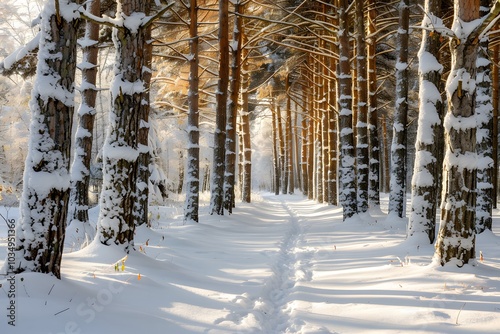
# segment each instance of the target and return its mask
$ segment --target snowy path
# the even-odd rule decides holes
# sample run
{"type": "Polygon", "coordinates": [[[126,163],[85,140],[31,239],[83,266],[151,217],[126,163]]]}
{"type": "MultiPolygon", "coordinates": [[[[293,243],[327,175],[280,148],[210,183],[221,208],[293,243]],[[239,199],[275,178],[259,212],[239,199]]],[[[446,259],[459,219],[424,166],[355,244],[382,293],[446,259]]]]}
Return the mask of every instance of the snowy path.
{"type": "MultiPolygon", "coordinates": [[[[306,229],[305,224],[293,206],[293,202],[286,202],[281,198],[267,197],[266,201],[273,207],[276,221],[281,221],[286,232],[279,243],[278,251],[271,265],[271,275],[264,280],[262,289],[258,296],[251,296],[247,293],[237,297],[234,301],[247,307],[247,311],[232,313],[220,321],[232,320],[238,323],[249,323],[244,318],[253,318],[257,325],[252,329],[257,333],[302,333],[303,321],[294,317],[294,304],[293,293],[297,285],[305,281],[310,281],[312,277],[311,264],[311,259],[313,255],[313,250],[304,246],[304,233],[306,229]]],[[[300,212],[304,212],[304,206],[300,212]]]]}

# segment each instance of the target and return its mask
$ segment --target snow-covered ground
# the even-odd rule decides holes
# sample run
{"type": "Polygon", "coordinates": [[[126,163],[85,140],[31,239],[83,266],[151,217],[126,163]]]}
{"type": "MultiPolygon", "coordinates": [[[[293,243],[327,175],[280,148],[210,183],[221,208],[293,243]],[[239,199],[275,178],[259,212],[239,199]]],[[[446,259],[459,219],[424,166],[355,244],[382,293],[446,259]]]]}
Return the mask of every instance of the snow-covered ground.
{"type": "MultiPolygon", "coordinates": [[[[196,333],[498,333],[500,325],[500,238],[491,232],[478,237],[476,249],[484,254],[484,261],[464,268],[438,267],[430,264],[434,247],[405,241],[406,221],[390,220],[381,212],[342,223],[341,209],[305,200],[302,195],[287,195],[255,194],[253,204],[238,204],[233,216],[208,216],[206,206],[202,211],[200,224],[182,225],[182,210],[175,206],[159,208],[153,229],[141,228],[136,233],[136,251],[126,257],[116,249],[93,243],[81,250],[75,250],[72,234],[67,237],[67,252],[63,259],[62,281],[48,275],[28,273],[18,275],[15,285],[16,303],[16,328],[8,325],[9,283],[5,277],[0,277],[0,333],[167,333],[171,334],[196,333]]],[[[0,266],[5,259],[7,228],[3,221],[0,225],[0,266]]],[[[495,211],[494,227],[498,233],[499,212],[495,211]]],[[[9,209],[9,218],[17,218],[18,210],[9,209]]],[[[96,220],[97,212],[93,209],[92,216],[96,220]]]]}

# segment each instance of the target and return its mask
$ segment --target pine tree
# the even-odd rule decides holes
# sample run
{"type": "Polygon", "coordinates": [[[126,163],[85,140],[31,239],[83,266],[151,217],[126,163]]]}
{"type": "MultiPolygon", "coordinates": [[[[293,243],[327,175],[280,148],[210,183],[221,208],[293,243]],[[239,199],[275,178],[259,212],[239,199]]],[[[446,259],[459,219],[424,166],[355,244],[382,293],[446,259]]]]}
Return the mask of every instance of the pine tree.
{"type": "Polygon", "coordinates": [[[47,1],[41,14],[41,34],[39,46],[37,72],[30,105],[32,115],[30,129],[29,151],[25,167],[23,191],[20,208],[21,216],[16,229],[16,272],[29,271],[54,274],[57,278],[61,277],[61,262],[63,251],[70,187],[70,166],[72,123],[74,111],[74,82],[77,58],[76,50],[77,32],[80,20],[79,5],[76,1],[62,0],[57,2],[47,1]]]}
{"type": "MultiPolygon", "coordinates": [[[[446,90],[448,98],[448,106],[445,120],[446,152],[443,169],[444,178],[443,183],[443,191],[444,197],[442,207],[440,228],[436,244],[436,260],[442,265],[451,262],[460,267],[468,263],[475,258],[475,217],[476,203],[475,199],[476,179],[476,165],[468,163],[472,158],[475,162],[476,142],[476,126],[475,109],[476,87],[475,76],[478,48],[477,44],[470,41],[470,32],[462,28],[458,23],[453,26],[455,37],[450,40],[450,48],[452,55],[451,70],[446,83],[446,90]]],[[[455,0],[454,17],[455,22],[470,22],[479,18],[479,0],[455,0]]]]}
{"type": "Polygon", "coordinates": [[[355,173],[354,141],[352,120],[353,116],[352,111],[352,97],[351,93],[352,79],[349,60],[350,59],[349,36],[348,37],[349,26],[347,9],[349,4],[347,0],[339,0],[339,54],[340,58],[339,63],[339,67],[340,73],[338,73],[339,87],[339,97],[338,101],[339,107],[339,126],[340,132],[339,136],[340,140],[339,175],[340,186],[339,201],[343,208],[343,214],[344,220],[353,216],[357,213],[357,197],[355,173]]]}
{"type": "MultiPolygon", "coordinates": [[[[96,111],[96,99],[98,90],[96,86],[97,73],[98,65],[97,66],[98,53],[99,24],[89,20],[86,24],[85,31],[85,38],[79,42],[83,50],[83,59],[80,66],[82,71],[82,81],[81,90],[82,100],[78,112],[78,126],[76,131],[74,159],[71,168],[71,172],[72,186],[70,198],[70,203],[68,215],[68,223],[72,225],[72,229],[81,231],[82,241],[86,239],[93,239],[95,233],[94,229],[90,224],[88,215],[89,203],[90,165],[91,165],[92,147],[94,127],[96,111]]],[[[100,0],[94,0],[86,2],[86,7],[87,11],[97,16],[100,16],[100,0]]]]}
{"type": "Polygon", "coordinates": [[[129,252],[133,247],[134,232],[137,221],[137,206],[139,199],[138,179],[140,171],[139,155],[145,153],[149,150],[139,138],[140,132],[144,130],[144,118],[147,112],[144,108],[148,108],[144,102],[144,95],[147,90],[147,81],[150,76],[147,62],[148,42],[148,28],[152,21],[147,15],[149,3],[138,0],[120,0],[116,17],[123,21],[122,25],[113,27],[113,38],[116,50],[114,69],[114,76],[111,92],[112,103],[107,134],[103,150],[103,185],[100,201],[100,213],[98,223],[98,232],[96,236],[102,244],[109,245],[114,244],[124,248],[124,252],[129,252]]]}
{"type": "Polygon", "coordinates": [[[189,110],[188,119],[188,157],[186,191],[186,199],[184,215],[184,220],[198,222],[199,218],[199,194],[200,190],[199,181],[200,156],[199,151],[199,138],[200,134],[199,127],[199,55],[198,16],[198,7],[197,0],[190,0],[189,8],[190,54],[189,62],[190,68],[188,103],[189,110]]]}
{"type": "Polygon", "coordinates": [[[229,43],[228,0],[219,0],[219,7],[219,74],[216,95],[216,126],[214,136],[214,148],[211,187],[211,193],[210,214],[224,215],[224,208],[223,204],[224,196],[225,152],[226,124],[228,93],[229,73],[229,43]]]}
{"type": "Polygon", "coordinates": [[[440,177],[442,164],[441,152],[444,148],[439,145],[443,134],[442,120],[443,106],[441,95],[441,75],[443,67],[437,59],[440,46],[440,34],[432,30],[443,26],[440,16],[441,0],[426,0],[425,5],[425,11],[422,26],[431,30],[424,29],[422,33],[422,44],[418,54],[419,60],[419,113],[414,172],[412,182],[411,210],[409,219],[408,236],[420,235],[422,233],[426,234],[431,245],[435,240],[436,222],[436,212],[440,197],[439,190],[440,177]]]}
{"type": "Polygon", "coordinates": [[[391,174],[389,212],[393,213],[402,218],[405,214],[406,192],[406,181],[407,163],[406,159],[407,147],[407,133],[406,129],[407,125],[408,103],[408,51],[409,29],[409,0],[401,0],[399,4],[399,27],[397,37],[397,43],[398,57],[396,67],[396,100],[394,117],[393,132],[393,139],[391,149],[391,174]]]}

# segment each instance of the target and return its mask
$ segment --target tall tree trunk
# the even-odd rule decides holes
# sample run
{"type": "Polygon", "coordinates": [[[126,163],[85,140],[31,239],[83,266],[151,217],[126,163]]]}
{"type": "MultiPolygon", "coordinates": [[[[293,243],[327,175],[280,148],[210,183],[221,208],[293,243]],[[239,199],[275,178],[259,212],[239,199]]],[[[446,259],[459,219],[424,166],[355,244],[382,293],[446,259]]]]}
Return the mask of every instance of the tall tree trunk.
{"type": "MultiPolygon", "coordinates": [[[[477,158],[476,216],[475,229],[478,234],[487,229],[492,230],[492,225],[493,193],[494,188],[493,183],[493,169],[494,165],[493,154],[493,107],[491,101],[491,86],[490,71],[491,63],[489,59],[488,50],[489,41],[486,35],[480,42],[478,52],[476,80],[477,92],[475,109],[478,130],[476,134],[477,142],[476,146],[477,158]]],[[[481,16],[488,15],[490,0],[481,0],[481,16]]]]}
{"type": "Polygon", "coordinates": [[[290,90],[290,74],[288,73],[286,77],[286,88],[285,88],[287,96],[286,97],[286,119],[285,128],[286,154],[286,162],[285,177],[287,184],[288,194],[294,194],[294,174],[293,163],[294,159],[293,148],[293,142],[292,138],[293,134],[292,129],[292,118],[290,90]]]}
{"type": "Polygon", "coordinates": [[[300,163],[302,178],[302,190],[303,194],[307,197],[309,196],[309,182],[307,157],[308,151],[309,142],[308,137],[308,123],[310,120],[307,115],[308,113],[308,90],[307,85],[302,85],[302,97],[304,101],[305,108],[301,116],[301,138],[302,136],[301,145],[301,159],[300,163]]]}
{"type": "MultiPolygon", "coordinates": [[[[242,63],[242,81],[241,98],[242,102],[241,111],[242,133],[243,161],[242,195],[242,202],[249,203],[251,202],[252,180],[252,155],[251,136],[250,123],[249,100],[249,91],[250,80],[248,59],[249,51],[245,46],[248,41],[245,31],[245,22],[244,20],[241,27],[242,63]]],[[[246,12],[246,5],[241,11],[246,12]]]]}
{"type": "Polygon", "coordinates": [[[353,216],[357,213],[357,197],[354,161],[355,160],[353,128],[352,97],[351,92],[352,80],[349,61],[350,57],[349,36],[348,37],[349,25],[347,9],[349,4],[348,0],[339,0],[338,15],[339,13],[339,55],[340,57],[338,70],[339,96],[338,102],[339,106],[340,150],[340,158],[339,173],[340,187],[339,201],[343,208],[343,219],[345,220],[353,216]]]}
{"type": "Polygon", "coordinates": [[[141,15],[146,16],[148,3],[140,0],[121,0],[118,6],[119,10],[116,15],[124,21],[122,26],[113,30],[116,53],[114,69],[114,78],[111,91],[111,99],[112,103],[106,140],[103,149],[103,187],[100,200],[100,211],[97,236],[102,244],[107,245],[115,244],[121,247],[128,253],[133,247],[134,234],[136,222],[135,209],[138,199],[137,181],[139,170],[138,156],[145,149],[140,144],[138,135],[141,130],[141,119],[145,114],[143,101],[146,88],[144,75],[147,65],[146,61],[148,32],[144,25],[136,26],[136,18],[141,15]]]}
{"type": "MultiPolygon", "coordinates": [[[[314,182],[316,174],[314,168],[314,161],[315,139],[315,117],[314,119],[315,113],[314,108],[315,104],[314,91],[315,93],[314,82],[314,76],[313,71],[309,71],[308,76],[309,82],[313,85],[308,90],[308,116],[309,114],[308,123],[308,135],[307,158],[308,187],[308,199],[314,199],[317,190],[315,182],[314,182]]],[[[311,66],[313,57],[309,53],[308,60],[311,66]]]]}
{"type": "Polygon", "coordinates": [[[357,179],[357,203],[359,213],[368,212],[369,170],[369,157],[368,134],[368,97],[367,74],[366,44],[365,40],[364,7],[363,0],[355,0],[356,8],[356,66],[358,75],[356,81],[358,96],[357,107],[358,105],[358,117],[356,125],[357,132],[356,155],[357,179]]]}
{"type": "Polygon", "coordinates": [[[272,120],[272,127],[273,147],[273,151],[274,173],[274,187],[275,195],[279,195],[280,189],[281,174],[280,161],[279,137],[278,135],[277,120],[278,116],[276,110],[276,106],[273,98],[271,102],[272,120]]]}
{"type": "MultiPolygon", "coordinates": [[[[443,149],[439,144],[443,134],[442,120],[443,116],[443,105],[441,97],[441,75],[443,67],[438,60],[438,55],[440,47],[440,35],[423,29],[422,34],[422,44],[418,55],[419,59],[419,99],[420,103],[419,108],[417,139],[415,146],[416,154],[412,184],[411,211],[409,219],[408,236],[420,235],[424,233],[428,238],[430,244],[434,243],[436,227],[436,210],[440,198],[439,187],[442,164],[441,153],[443,149]]],[[[431,29],[442,22],[440,16],[441,0],[425,0],[425,11],[422,26],[431,29]]]]}
{"type": "MultiPolygon", "coordinates": [[[[153,54],[152,50],[151,33],[151,24],[144,28],[145,39],[144,50],[144,57],[143,78],[144,88],[142,102],[144,105],[140,108],[139,123],[139,129],[137,137],[138,143],[138,148],[137,171],[138,173],[136,182],[137,188],[137,202],[134,212],[136,227],[145,224],[149,227],[149,186],[151,173],[150,169],[152,165],[151,160],[151,152],[149,148],[150,112],[150,92],[152,72],[152,58],[153,54]]],[[[150,2],[146,1],[144,9],[146,15],[150,14],[150,2]]]]}
{"type": "MultiPolygon", "coordinates": [[[[446,153],[443,170],[444,177],[443,186],[444,197],[442,207],[440,228],[437,240],[435,258],[442,266],[450,262],[460,267],[475,258],[475,206],[476,172],[475,167],[469,164],[470,159],[474,159],[476,150],[476,128],[475,107],[476,89],[475,76],[478,45],[469,41],[469,32],[463,30],[456,24],[454,30],[456,37],[450,41],[450,48],[452,56],[452,66],[446,85],[446,89],[448,97],[448,109],[445,118],[446,153]]],[[[479,0],[456,0],[454,8],[454,22],[470,22],[479,18],[479,0]]]]}
{"type": "Polygon", "coordinates": [[[499,57],[500,47],[497,43],[493,47],[492,56],[491,56],[493,64],[495,64],[492,68],[491,72],[492,78],[492,93],[493,115],[493,138],[492,153],[494,158],[493,175],[493,183],[494,189],[492,193],[493,208],[497,209],[498,190],[500,189],[498,186],[498,152],[498,121],[499,99],[499,69],[497,65],[499,62],[499,57]]]}
{"type": "MultiPolygon", "coordinates": [[[[90,225],[88,213],[89,205],[89,197],[90,171],[94,125],[95,121],[97,88],[96,86],[98,53],[99,25],[91,21],[87,21],[85,29],[85,38],[82,44],[83,54],[83,59],[81,64],[82,74],[82,100],[78,112],[78,126],[76,132],[74,158],[71,169],[72,186],[70,198],[70,203],[68,215],[68,222],[76,230],[81,231],[82,241],[94,239],[95,233],[94,228],[90,225]]],[[[100,16],[100,0],[93,0],[86,3],[86,7],[89,12],[97,16],[100,16]]]]}
{"type": "Polygon", "coordinates": [[[188,106],[188,145],[186,195],[186,199],[184,211],[184,220],[187,221],[199,222],[199,216],[200,168],[199,139],[200,135],[199,126],[199,49],[198,22],[198,7],[197,0],[190,0],[189,9],[189,18],[190,16],[189,27],[190,39],[189,44],[191,57],[189,59],[190,72],[189,81],[188,106]]]}
{"type": "Polygon", "coordinates": [[[76,48],[79,20],[77,16],[69,17],[60,15],[61,11],[68,12],[78,11],[78,3],[74,1],[62,0],[58,2],[47,1],[41,14],[41,34],[39,46],[37,72],[30,103],[31,116],[29,148],[25,166],[23,192],[20,207],[21,216],[16,228],[16,263],[8,268],[8,272],[19,272],[28,271],[54,274],[57,279],[61,277],[60,269],[64,243],[70,187],[70,166],[72,123],[74,111],[74,82],[77,57],[76,48]]]}
{"type": "MultiPolygon", "coordinates": [[[[329,106],[329,134],[328,132],[329,140],[329,153],[328,151],[329,159],[329,180],[328,203],[331,205],[338,205],[337,176],[337,169],[338,165],[337,156],[337,116],[334,112],[333,107],[329,106]]],[[[330,104],[337,100],[336,91],[336,85],[330,80],[329,85],[330,104]]],[[[336,64],[334,61],[332,68],[335,68],[336,64]]]]}
{"type": "Polygon", "coordinates": [[[378,121],[377,81],[376,51],[377,35],[376,17],[377,13],[375,0],[368,0],[368,36],[366,40],[367,44],[368,90],[369,94],[368,98],[369,110],[369,115],[368,119],[369,125],[369,164],[370,168],[369,183],[369,204],[375,206],[380,206],[380,178],[381,174],[380,167],[380,149],[378,133],[379,126],[378,121]]]}
{"type": "Polygon", "coordinates": [[[323,103],[322,100],[324,93],[322,85],[322,69],[318,59],[314,58],[315,63],[314,82],[314,87],[316,87],[316,91],[314,95],[315,99],[315,116],[316,120],[315,129],[315,140],[314,144],[315,150],[316,192],[316,198],[319,203],[324,202],[324,176],[323,172],[324,168],[323,162],[323,133],[322,129],[324,121],[323,103]]]}
{"type": "Polygon", "coordinates": [[[242,201],[246,203],[251,203],[252,179],[252,155],[251,136],[250,123],[249,100],[248,88],[249,82],[248,68],[246,60],[243,66],[243,71],[245,72],[242,77],[242,106],[241,111],[242,133],[243,163],[242,170],[242,201]]]}
{"type": "Polygon", "coordinates": [[[219,7],[219,74],[216,95],[216,127],[214,137],[214,147],[211,188],[211,193],[210,214],[224,215],[224,185],[225,163],[226,118],[227,114],[228,89],[229,79],[229,37],[228,0],[219,0],[219,7]]]}
{"type": "Polygon", "coordinates": [[[230,82],[230,97],[228,103],[226,127],[226,138],[225,145],[226,149],[225,164],[224,193],[224,208],[230,213],[232,213],[232,209],[235,205],[236,155],[236,143],[237,139],[236,124],[241,83],[241,63],[242,59],[241,46],[241,33],[242,25],[241,6],[239,1],[234,1],[234,8],[235,14],[234,18],[233,39],[230,51],[232,56],[230,82]]]}
{"type": "Polygon", "coordinates": [[[389,207],[389,212],[395,214],[399,217],[403,218],[405,214],[406,196],[406,183],[407,161],[406,157],[407,151],[407,133],[406,128],[407,124],[408,104],[408,51],[409,29],[409,0],[401,0],[399,4],[399,27],[397,37],[398,60],[396,66],[396,100],[393,129],[393,137],[391,149],[391,177],[389,207]]]}
{"type": "Polygon", "coordinates": [[[281,109],[278,101],[276,107],[277,132],[279,145],[279,151],[280,173],[280,178],[281,190],[282,194],[286,194],[287,189],[287,185],[285,177],[286,162],[285,157],[286,152],[285,151],[285,140],[283,132],[281,109]]]}

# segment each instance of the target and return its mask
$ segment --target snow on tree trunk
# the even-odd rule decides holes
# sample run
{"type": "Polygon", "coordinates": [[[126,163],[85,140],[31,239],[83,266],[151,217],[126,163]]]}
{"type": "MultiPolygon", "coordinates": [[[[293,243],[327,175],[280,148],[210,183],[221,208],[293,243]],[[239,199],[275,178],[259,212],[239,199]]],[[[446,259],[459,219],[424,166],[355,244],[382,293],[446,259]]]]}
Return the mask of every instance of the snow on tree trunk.
{"type": "MultiPolygon", "coordinates": [[[[411,211],[409,219],[408,237],[426,235],[430,244],[434,243],[436,227],[436,211],[440,196],[438,192],[442,165],[441,152],[443,148],[439,144],[443,134],[442,121],[443,105],[441,97],[441,75],[443,67],[437,60],[440,44],[440,34],[423,29],[422,35],[422,44],[418,54],[419,60],[419,111],[417,137],[415,146],[416,154],[412,182],[411,211]]],[[[425,11],[422,26],[429,29],[434,29],[443,25],[442,20],[436,16],[440,14],[441,0],[426,0],[425,5],[425,11]]]]}
{"type": "Polygon", "coordinates": [[[276,120],[277,132],[279,144],[279,152],[280,174],[280,180],[281,190],[282,194],[286,194],[285,177],[285,149],[285,142],[283,132],[281,109],[279,102],[276,101],[276,120]]]}
{"type": "MultiPolygon", "coordinates": [[[[144,83],[144,90],[142,94],[142,98],[139,119],[139,130],[137,136],[139,154],[137,161],[137,171],[138,173],[136,182],[137,188],[137,203],[135,203],[134,216],[136,227],[145,224],[149,227],[149,191],[151,161],[151,152],[149,146],[149,142],[150,120],[149,116],[150,112],[150,92],[152,72],[152,57],[151,24],[144,28],[144,39],[143,70],[142,79],[144,83]]],[[[150,8],[150,2],[146,2],[144,13],[149,16],[150,8]]]]}
{"type": "Polygon", "coordinates": [[[122,27],[113,28],[113,38],[116,51],[114,69],[114,77],[111,89],[111,107],[107,134],[103,149],[103,186],[100,198],[100,211],[97,236],[102,244],[107,245],[116,244],[123,248],[126,253],[133,248],[133,243],[136,220],[135,212],[138,199],[137,179],[138,175],[138,160],[139,154],[148,152],[148,148],[139,142],[138,134],[142,126],[141,117],[144,113],[143,109],[148,101],[144,101],[144,93],[146,88],[144,74],[149,71],[145,60],[147,44],[147,29],[143,28],[147,18],[145,13],[148,3],[140,0],[121,0],[118,4],[117,19],[122,21],[122,27]]]}
{"type": "Polygon", "coordinates": [[[286,114],[285,131],[286,153],[286,162],[285,173],[286,187],[288,190],[287,194],[293,194],[295,186],[294,185],[294,172],[293,163],[294,159],[293,148],[293,133],[292,128],[293,124],[292,117],[290,89],[290,73],[286,74],[285,90],[287,95],[286,98],[286,114]]]}
{"type": "MultiPolygon", "coordinates": [[[[337,117],[333,108],[334,107],[328,106],[329,117],[329,128],[328,135],[329,149],[328,154],[329,158],[328,191],[328,204],[333,205],[338,205],[337,195],[337,117]]],[[[330,104],[336,100],[336,90],[334,82],[330,79],[329,85],[330,104]]],[[[332,68],[335,68],[336,63],[332,59],[332,68]]]]}
{"type": "Polygon", "coordinates": [[[395,214],[399,217],[403,218],[405,214],[406,196],[406,179],[407,163],[406,159],[407,147],[407,135],[406,131],[408,107],[408,50],[409,28],[409,0],[402,0],[399,4],[399,27],[397,37],[397,45],[398,57],[396,65],[396,99],[393,128],[393,138],[391,148],[391,173],[390,188],[389,213],[395,214]]]}
{"type": "Polygon", "coordinates": [[[30,103],[31,116],[29,150],[25,166],[23,190],[20,207],[21,216],[16,227],[16,255],[15,272],[31,271],[52,274],[60,279],[60,268],[64,242],[70,187],[70,164],[72,125],[74,110],[74,82],[77,57],[76,48],[79,19],[78,4],[72,1],[62,0],[56,3],[52,1],[46,2],[41,14],[41,32],[38,56],[37,72],[30,103]]]}
{"type": "MultiPolygon", "coordinates": [[[[315,178],[316,173],[314,167],[314,157],[315,131],[314,133],[315,124],[314,115],[315,117],[314,104],[314,87],[308,87],[308,102],[309,114],[307,128],[308,126],[307,135],[308,133],[307,158],[307,164],[308,186],[308,199],[314,199],[316,195],[315,178]]],[[[310,82],[313,82],[313,75],[312,71],[309,71],[309,78],[310,82]]],[[[309,55],[309,60],[313,56],[309,55]]]]}
{"type": "Polygon", "coordinates": [[[281,172],[280,165],[280,158],[278,145],[278,140],[277,117],[277,113],[275,110],[274,101],[271,102],[272,120],[272,130],[273,152],[274,176],[274,187],[275,195],[279,195],[280,189],[281,172]]]}
{"type": "Polygon", "coordinates": [[[368,101],[367,70],[366,47],[365,36],[364,11],[363,0],[355,0],[356,8],[356,64],[357,70],[356,87],[358,94],[358,117],[356,126],[357,132],[356,155],[357,177],[357,200],[358,212],[362,213],[368,211],[369,162],[368,131],[368,101]]]}
{"type": "Polygon", "coordinates": [[[236,159],[236,142],[237,138],[236,131],[236,124],[241,82],[241,31],[242,25],[241,8],[240,1],[234,2],[234,10],[236,14],[234,18],[233,38],[230,48],[232,59],[231,64],[230,87],[230,97],[227,108],[226,134],[225,149],[226,147],[225,158],[224,198],[224,207],[230,214],[235,205],[236,159]]]}
{"type": "Polygon", "coordinates": [[[339,41],[339,72],[337,76],[339,84],[339,98],[338,96],[339,110],[340,147],[339,166],[339,201],[343,208],[343,219],[345,220],[353,216],[357,213],[357,203],[355,171],[354,142],[352,118],[352,99],[351,90],[352,80],[349,61],[350,57],[348,30],[349,32],[348,16],[347,12],[348,4],[348,0],[339,0],[339,31],[338,35],[339,41]]]}
{"type": "MultiPolygon", "coordinates": [[[[79,65],[82,71],[82,80],[81,89],[82,101],[78,110],[79,121],[76,133],[74,159],[72,163],[71,170],[72,187],[70,197],[70,204],[68,214],[68,221],[71,228],[81,236],[80,242],[93,239],[95,234],[94,228],[90,225],[88,216],[89,202],[90,167],[91,162],[93,135],[96,111],[95,107],[96,103],[97,89],[96,84],[98,52],[99,24],[87,20],[85,31],[85,38],[78,42],[83,50],[83,57],[82,61],[79,65]]],[[[100,0],[93,0],[86,3],[86,7],[89,12],[95,15],[100,15],[100,0]]]]}
{"type": "MultiPolygon", "coordinates": [[[[493,107],[491,101],[491,88],[490,69],[491,63],[488,56],[488,37],[485,36],[480,42],[476,64],[477,68],[476,79],[477,86],[476,107],[477,131],[476,135],[477,141],[476,151],[478,156],[477,161],[476,219],[475,229],[477,233],[481,233],[487,229],[492,230],[493,190],[493,167],[494,163],[493,156],[493,107]]],[[[489,13],[489,1],[482,0],[481,13],[481,17],[489,13]]]]}
{"type": "Polygon", "coordinates": [[[219,74],[216,95],[216,126],[214,136],[214,148],[211,187],[211,191],[210,214],[224,215],[224,189],[225,157],[226,121],[228,95],[229,69],[229,44],[228,35],[229,31],[228,12],[228,0],[219,0],[219,31],[218,35],[219,41],[219,74]]]}
{"type": "Polygon", "coordinates": [[[479,1],[461,0],[456,0],[454,8],[454,20],[452,29],[457,37],[451,38],[450,45],[452,65],[446,84],[446,91],[448,99],[448,107],[444,122],[446,145],[446,150],[443,169],[443,191],[444,197],[442,205],[440,228],[436,244],[435,259],[442,265],[452,263],[460,267],[468,263],[475,258],[475,213],[476,205],[475,201],[477,156],[476,151],[476,120],[475,109],[476,87],[475,75],[478,47],[476,43],[471,43],[468,38],[475,25],[479,24],[479,1]]]}
{"type": "MultiPolygon", "coordinates": [[[[252,153],[251,138],[250,123],[249,100],[249,91],[250,80],[248,60],[248,54],[249,52],[247,48],[242,48],[242,55],[243,62],[242,67],[242,90],[241,94],[242,98],[241,114],[241,118],[243,157],[242,194],[242,202],[249,203],[251,202],[252,176],[251,172],[252,168],[252,153]]],[[[242,40],[242,45],[246,45],[247,38],[244,32],[245,25],[243,23],[241,28],[242,40]]],[[[245,12],[244,8],[242,12],[245,12]]]]}
{"type": "Polygon", "coordinates": [[[367,5],[368,9],[368,13],[367,18],[368,22],[367,39],[367,63],[368,71],[367,76],[368,80],[369,102],[369,115],[368,119],[369,125],[369,166],[370,170],[369,177],[369,205],[380,206],[380,151],[378,133],[378,113],[377,90],[377,77],[376,54],[377,32],[376,22],[377,8],[374,0],[369,0],[367,5]]]}
{"type": "Polygon", "coordinates": [[[190,16],[190,56],[189,60],[190,70],[189,82],[188,103],[189,112],[188,117],[188,147],[186,193],[186,199],[184,211],[184,220],[187,221],[199,222],[199,194],[200,190],[199,169],[200,164],[199,159],[200,155],[199,142],[200,133],[199,128],[199,64],[198,49],[199,45],[198,28],[198,15],[197,0],[190,0],[189,10],[190,16]]]}

